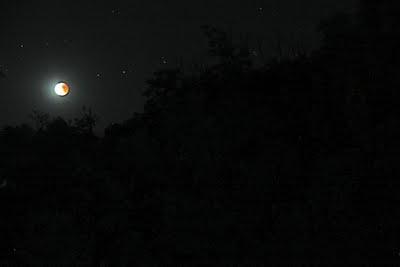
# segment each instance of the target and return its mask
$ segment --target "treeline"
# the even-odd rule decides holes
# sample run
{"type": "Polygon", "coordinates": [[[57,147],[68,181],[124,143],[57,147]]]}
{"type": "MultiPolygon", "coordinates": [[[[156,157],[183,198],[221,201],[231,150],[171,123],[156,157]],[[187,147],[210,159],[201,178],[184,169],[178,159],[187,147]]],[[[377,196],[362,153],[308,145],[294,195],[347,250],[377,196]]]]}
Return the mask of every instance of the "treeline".
{"type": "Polygon", "coordinates": [[[0,139],[0,199],[0,235],[0,258],[5,263],[71,263],[108,264],[215,263],[220,264],[239,263],[341,263],[350,262],[395,263],[399,257],[400,247],[398,221],[400,217],[398,176],[399,126],[399,21],[397,6],[390,1],[366,1],[362,1],[357,14],[340,14],[319,25],[323,36],[321,47],[311,53],[298,53],[288,57],[275,57],[261,66],[255,64],[250,44],[245,42],[235,43],[228,34],[212,27],[204,27],[214,63],[187,70],[181,67],[158,70],[148,82],[145,109],[125,122],[108,126],[102,138],[93,135],[96,117],[90,109],[84,109],[80,118],[70,121],[37,112],[32,114],[35,127],[25,125],[3,128],[0,139]]]}

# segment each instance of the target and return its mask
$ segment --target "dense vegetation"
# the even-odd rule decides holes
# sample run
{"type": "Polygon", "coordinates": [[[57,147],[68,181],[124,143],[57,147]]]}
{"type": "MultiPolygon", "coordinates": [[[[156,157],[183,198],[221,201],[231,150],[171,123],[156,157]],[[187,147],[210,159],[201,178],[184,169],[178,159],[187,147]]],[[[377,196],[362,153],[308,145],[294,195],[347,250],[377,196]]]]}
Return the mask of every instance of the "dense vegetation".
{"type": "Polygon", "coordinates": [[[400,247],[398,224],[400,219],[399,168],[399,89],[400,80],[399,69],[400,21],[394,1],[363,1],[357,14],[340,14],[320,25],[324,37],[320,48],[312,53],[296,53],[287,57],[276,57],[261,65],[255,63],[247,42],[236,43],[225,33],[211,27],[203,28],[209,41],[209,51],[215,63],[186,70],[180,67],[158,70],[148,82],[145,110],[125,122],[108,126],[102,138],[93,135],[96,116],[88,109],[84,109],[81,117],[71,121],[51,117],[36,111],[31,113],[35,126],[24,125],[3,127],[0,139],[0,257],[1,263],[114,263],[119,264],[180,262],[185,263],[287,263],[396,262],[399,257],[400,247]]]}

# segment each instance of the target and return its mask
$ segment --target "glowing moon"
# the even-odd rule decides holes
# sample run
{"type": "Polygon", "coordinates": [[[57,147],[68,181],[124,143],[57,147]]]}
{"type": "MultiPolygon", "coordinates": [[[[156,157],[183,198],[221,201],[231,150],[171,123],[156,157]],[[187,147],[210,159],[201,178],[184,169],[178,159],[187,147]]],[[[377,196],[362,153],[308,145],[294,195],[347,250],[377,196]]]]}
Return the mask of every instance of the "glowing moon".
{"type": "Polygon", "coordinates": [[[55,93],[59,96],[65,96],[69,94],[70,89],[68,85],[64,82],[60,82],[57,84],[56,85],[54,89],[55,93]]]}

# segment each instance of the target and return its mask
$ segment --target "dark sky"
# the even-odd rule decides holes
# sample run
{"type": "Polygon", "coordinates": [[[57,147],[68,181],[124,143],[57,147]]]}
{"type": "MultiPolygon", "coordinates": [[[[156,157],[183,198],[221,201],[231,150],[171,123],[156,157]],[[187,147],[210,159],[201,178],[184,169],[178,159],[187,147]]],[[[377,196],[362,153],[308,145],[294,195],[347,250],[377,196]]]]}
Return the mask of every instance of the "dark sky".
{"type": "Polygon", "coordinates": [[[350,11],[354,6],[355,1],[343,0],[200,0],[196,1],[180,0],[110,1],[32,1],[2,0],[0,4],[1,19],[0,17],[0,67],[8,76],[0,81],[0,124],[16,124],[29,121],[28,115],[33,108],[49,113],[53,116],[59,115],[69,118],[75,116],[83,105],[90,106],[101,118],[99,128],[103,128],[107,123],[121,121],[130,117],[133,112],[142,110],[143,100],[141,93],[145,85],[145,80],[151,77],[153,71],[164,65],[173,66],[181,56],[186,62],[200,61],[206,49],[206,42],[200,27],[206,24],[233,30],[234,33],[249,33],[255,38],[263,38],[265,53],[272,53],[277,34],[288,44],[292,40],[300,40],[307,46],[316,46],[318,37],[315,33],[315,27],[320,20],[338,11],[350,11]],[[71,94],[63,98],[55,96],[53,92],[54,85],[61,80],[68,82],[71,88],[71,94]]]}

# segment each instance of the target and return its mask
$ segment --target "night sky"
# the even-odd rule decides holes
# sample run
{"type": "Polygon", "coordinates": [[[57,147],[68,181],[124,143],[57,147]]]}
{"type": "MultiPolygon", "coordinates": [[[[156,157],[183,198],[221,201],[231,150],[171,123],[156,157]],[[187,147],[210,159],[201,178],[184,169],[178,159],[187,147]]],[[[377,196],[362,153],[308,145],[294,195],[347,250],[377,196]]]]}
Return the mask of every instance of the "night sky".
{"type": "Polygon", "coordinates": [[[0,125],[9,124],[17,124],[29,121],[28,115],[34,109],[46,112],[53,116],[74,117],[84,105],[90,107],[100,116],[99,130],[111,122],[119,122],[142,110],[144,100],[141,95],[146,83],[146,79],[151,78],[153,72],[161,67],[174,67],[182,58],[185,63],[201,61],[206,52],[207,43],[201,29],[201,25],[210,25],[232,30],[235,34],[248,33],[254,38],[263,39],[265,54],[273,54],[277,35],[281,36],[282,42],[302,41],[306,47],[314,47],[318,42],[318,37],[315,33],[316,26],[320,20],[341,10],[350,11],[355,1],[319,0],[253,0],[249,1],[217,0],[185,1],[181,0],[117,1],[3,1],[0,5],[1,14],[0,69],[6,74],[6,78],[0,80],[0,125]],[[71,88],[71,93],[65,98],[54,96],[53,87],[59,81],[67,81],[71,88]]]}

